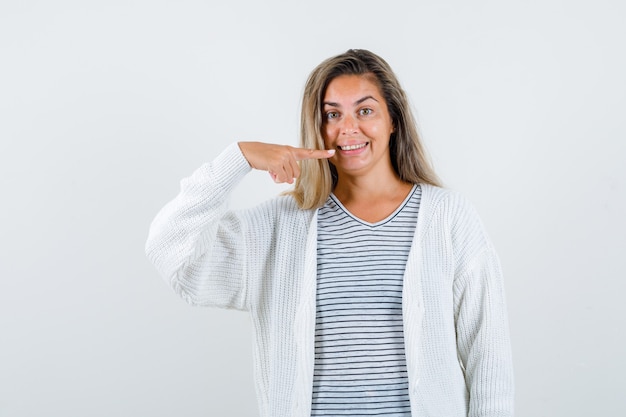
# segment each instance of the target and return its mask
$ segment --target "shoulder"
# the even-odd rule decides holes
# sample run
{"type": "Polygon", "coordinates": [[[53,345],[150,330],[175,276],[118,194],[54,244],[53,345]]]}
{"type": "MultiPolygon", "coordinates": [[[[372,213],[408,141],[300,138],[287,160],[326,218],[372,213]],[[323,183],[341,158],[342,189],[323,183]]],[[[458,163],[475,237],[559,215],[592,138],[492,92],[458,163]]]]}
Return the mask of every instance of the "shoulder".
{"type": "Polygon", "coordinates": [[[483,223],[473,203],[462,192],[429,185],[422,185],[422,206],[419,213],[424,216],[423,220],[426,224],[426,230],[436,231],[448,236],[453,246],[458,250],[476,252],[491,247],[491,242],[483,223]]]}
{"type": "Polygon", "coordinates": [[[427,184],[420,184],[422,191],[422,210],[432,216],[443,216],[451,221],[463,221],[464,218],[468,221],[478,221],[478,215],[474,206],[468,198],[462,193],[458,191],[427,184]]]}

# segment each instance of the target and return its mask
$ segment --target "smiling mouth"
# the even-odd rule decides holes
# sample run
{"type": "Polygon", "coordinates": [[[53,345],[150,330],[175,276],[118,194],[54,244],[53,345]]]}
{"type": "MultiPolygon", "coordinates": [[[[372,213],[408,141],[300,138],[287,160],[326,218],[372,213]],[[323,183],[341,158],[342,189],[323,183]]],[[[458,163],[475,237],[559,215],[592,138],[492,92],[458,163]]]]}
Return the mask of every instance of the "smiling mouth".
{"type": "Polygon", "coordinates": [[[339,149],[343,151],[347,151],[361,149],[368,145],[367,141],[366,143],[356,144],[352,145],[338,146],[339,149]]]}

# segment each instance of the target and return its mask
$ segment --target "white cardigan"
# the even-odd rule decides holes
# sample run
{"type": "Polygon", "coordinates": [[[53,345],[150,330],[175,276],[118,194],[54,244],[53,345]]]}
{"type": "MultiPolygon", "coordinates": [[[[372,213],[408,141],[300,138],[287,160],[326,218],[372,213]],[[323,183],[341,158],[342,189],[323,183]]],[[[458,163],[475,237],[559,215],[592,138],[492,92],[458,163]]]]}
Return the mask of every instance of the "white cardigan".
{"type": "MultiPolygon", "coordinates": [[[[147,255],[175,291],[190,304],[247,310],[251,315],[254,333],[255,384],[262,417],[309,417],[312,397],[315,315],[317,210],[301,210],[290,196],[276,197],[252,209],[233,211],[226,209],[229,193],[251,169],[236,143],[232,144],[211,163],[204,164],[191,176],[181,181],[181,193],[160,211],[151,226],[146,246],[147,255]]],[[[416,231],[404,274],[403,303],[405,346],[412,417],[513,417],[513,373],[503,285],[498,258],[472,206],[460,194],[422,184],[422,198],[416,231]]]]}

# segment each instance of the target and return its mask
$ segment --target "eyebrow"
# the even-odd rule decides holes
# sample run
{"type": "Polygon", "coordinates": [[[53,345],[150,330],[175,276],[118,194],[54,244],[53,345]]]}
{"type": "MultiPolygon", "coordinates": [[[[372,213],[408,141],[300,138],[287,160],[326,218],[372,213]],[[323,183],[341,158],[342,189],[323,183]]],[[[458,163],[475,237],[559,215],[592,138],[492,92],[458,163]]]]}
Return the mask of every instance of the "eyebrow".
{"type": "MultiPolygon", "coordinates": [[[[358,105],[369,99],[371,99],[377,102],[379,102],[373,96],[369,95],[357,100],[354,104],[354,105],[358,105]]],[[[336,107],[341,107],[338,103],[332,102],[323,102],[323,105],[326,106],[326,105],[336,107]]]]}

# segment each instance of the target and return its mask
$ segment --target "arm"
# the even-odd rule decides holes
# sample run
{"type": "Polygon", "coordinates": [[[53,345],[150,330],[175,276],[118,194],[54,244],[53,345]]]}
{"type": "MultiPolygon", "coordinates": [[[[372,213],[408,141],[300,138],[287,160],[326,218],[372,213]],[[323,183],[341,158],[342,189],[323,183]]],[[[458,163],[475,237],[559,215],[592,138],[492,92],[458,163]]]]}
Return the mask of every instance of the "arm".
{"type": "Polygon", "coordinates": [[[189,177],[181,181],[181,192],[163,208],[152,222],[146,244],[146,254],[175,292],[188,302],[195,305],[209,305],[241,309],[245,309],[245,244],[241,219],[227,209],[227,199],[232,189],[251,169],[249,165],[236,144],[232,144],[212,162],[202,166],[189,177]]]}
{"type": "MultiPolygon", "coordinates": [[[[257,262],[248,262],[250,246],[269,247],[269,243],[258,245],[261,240],[271,240],[271,232],[257,224],[248,226],[254,216],[249,213],[227,211],[226,203],[230,192],[245,175],[253,168],[269,171],[275,182],[292,182],[300,173],[297,162],[305,159],[330,157],[334,153],[324,150],[313,150],[256,142],[242,142],[231,145],[212,162],[201,167],[188,178],[182,181],[180,194],[159,212],[151,226],[146,248],[147,255],[175,291],[190,304],[246,309],[246,279],[262,268],[257,262]]],[[[259,212],[256,218],[268,218],[259,212]]]]}
{"type": "Polygon", "coordinates": [[[456,274],[454,288],[458,354],[464,369],[470,400],[468,417],[512,417],[514,413],[514,390],[513,369],[503,281],[499,260],[481,225],[479,220],[473,209],[469,208],[467,215],[462,221],[458,250],[459,256],[457,265],[461,265],[456,274]]]}

